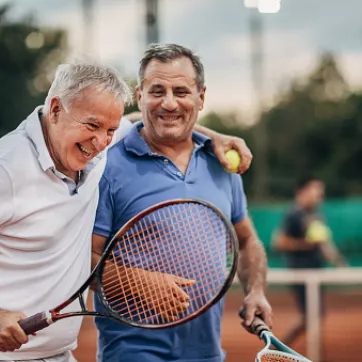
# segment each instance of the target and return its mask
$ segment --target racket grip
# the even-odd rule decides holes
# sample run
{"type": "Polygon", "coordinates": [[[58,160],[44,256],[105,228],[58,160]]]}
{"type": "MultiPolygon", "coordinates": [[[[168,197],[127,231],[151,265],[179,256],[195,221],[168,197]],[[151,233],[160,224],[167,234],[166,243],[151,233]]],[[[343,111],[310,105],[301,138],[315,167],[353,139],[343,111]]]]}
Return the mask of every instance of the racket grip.
{"type": "MultiPolygon", "coordinates": [[[[250,326],[250,331],[251,329],[252,333],[258,335],[260,338],[263,331],[270,331],[269,327],[266,325],[262,319],[256,316],[254,316],[254,318],[250,326]]],[[[239,312],[239,315],[244,321],[246,317],[246,314],[245,309],[241,308],[239,312]]]]}
{"type": "Polygon", "coordinates": [[[47,315],[45,312],[41,312],[34,315],[30,317],[20,320],[18,323],[23,330],[28,335],[32,334],[49,326],[51,323],[48,319],[47,315]]]}

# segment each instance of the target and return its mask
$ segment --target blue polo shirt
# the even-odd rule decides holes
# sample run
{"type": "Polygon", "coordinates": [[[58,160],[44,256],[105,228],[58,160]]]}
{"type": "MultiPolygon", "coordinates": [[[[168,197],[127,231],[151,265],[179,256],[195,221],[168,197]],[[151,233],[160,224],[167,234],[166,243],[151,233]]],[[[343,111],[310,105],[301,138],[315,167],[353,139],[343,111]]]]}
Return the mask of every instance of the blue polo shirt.
{"type": "MultiPolygon", "coordinates": [[[[108,153],[107,165],[100,183],[100,196],[94,229],[94,233],[110,238],[130,219],[144,209],[157,203],[176,198],[198,198],[212,203],[220,209],[234,224],[242,220],[246,214],[246,201],[240,175],[226,173],[212,152],[210,139],[196,132],[192,133],[195,147],[186,172],[183,175],[171,160],[152,152],[139,133],[144,124],[136,123],[124,139],[114,146],[108,153]]],[[[104,362],[161,362],[168,361],[191,362],[224,362],[224,353],[221,348],[220,336],[223,299],[201,316],[181,326],[158,330],[148,330],[125,325],[103,318],[96,318],[95,322],[99,331],[98,342],[98,360],[104,362]]],[[[95,307],[97,311],[103,312],[103,305],[95,297],[95,307]]]]}

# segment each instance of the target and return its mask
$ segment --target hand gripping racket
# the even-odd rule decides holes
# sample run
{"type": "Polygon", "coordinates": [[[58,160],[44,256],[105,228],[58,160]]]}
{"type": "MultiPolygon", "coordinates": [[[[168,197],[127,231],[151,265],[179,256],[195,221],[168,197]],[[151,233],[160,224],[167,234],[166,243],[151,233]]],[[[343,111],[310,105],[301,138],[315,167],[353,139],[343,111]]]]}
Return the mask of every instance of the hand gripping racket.
{"type": "Polygon", "coordinates": [[[129,220],[116,234],[107,246],[100,260],[88,279],[69,299],[48,312],[41,312],[18,322],[26,334],[31,334],[44,328],[61,319],[76,316],[86,315],[111,318],[133,326],[154,329],[172,327],[186,322],[200,315],[217,302],[226,292],[234,279],[237,263],[237,240],[233,226],[225,216],[212,204],[194,199],[177,199],[163,202],[148,208],[129,220]],[[82,293],[96,280],[96,293],[104,308],[104,313],[87,310],[82,293]],[[77,298],[82,310],[75,312],[60,312],[77,298]]]}
{"type": "MultiPolygon", "coordinates": [[[[256,357],[255,362],[313,362],[299,354],[284,344],[272,333],[268,327],[261,318],[255,317],[250,327],[251,331],[258,336],[265,343],[265,347],[258,353],[256,357]],[[273,346],[277,349],[271,349],[270,346],[273,346]]],[[[239,316],[243,319],[245,319],[245,312],[243,309],[239,312],[239,316]]]]}

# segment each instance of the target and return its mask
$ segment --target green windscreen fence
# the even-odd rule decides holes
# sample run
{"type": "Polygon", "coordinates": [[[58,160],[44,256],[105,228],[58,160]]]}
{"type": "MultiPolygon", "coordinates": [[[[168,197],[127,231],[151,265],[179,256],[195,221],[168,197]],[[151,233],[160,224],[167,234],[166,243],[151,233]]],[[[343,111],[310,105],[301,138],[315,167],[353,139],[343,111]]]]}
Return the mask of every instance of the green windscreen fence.
{"type": "MultiPolygon", "coordinates": [[[[362,199],[345,199],[341,200],[327,200],[320,209],[333,233],[333,239],[339,249],[348,261],[351,266],[362,266],[362,199]]],[[[259,235],[265,246],[268,254],[269,262],[269,267],[281,267],[285,266],[283,256],[274,252],[271,246],[272,235],[280,225],[286,212],[291,205],[286,203],[285,204],[263,205],[254,205],[249,207],[249,211],[259,235]]]]}

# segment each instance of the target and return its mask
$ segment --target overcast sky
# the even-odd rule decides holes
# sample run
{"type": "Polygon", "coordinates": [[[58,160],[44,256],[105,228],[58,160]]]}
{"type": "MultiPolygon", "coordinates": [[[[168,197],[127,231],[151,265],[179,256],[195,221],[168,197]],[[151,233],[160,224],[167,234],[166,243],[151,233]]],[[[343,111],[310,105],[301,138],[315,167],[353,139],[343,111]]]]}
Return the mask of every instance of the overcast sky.
{"type": "MultiPolygon", "coordinates": [[[[347,80],[354,87],[362,88],[362,0],[282,0],[282,7],[280,13],[273,15],[263,15],[265,68],[264,87],[266,100],[270,100],[277,91],[285,87],[293,78],[302,76],[310,71],[315,64],[318,55],[323,51],[330,51],[335,53],[347,80]]],[[[205,64],[207,91],[206,108],[218,110],[233,109],[249,111],[255,103],[250,67],[250,45],[249,26],[250,10],[244,9],[243,0],[160,0],[160,41],[178,43],[193,48],[202,58],[205,64]]],[[[143,23],[143,8],[144,0],[94,0],[94,35],[92,43],[86,42],[95,57],[118,67],[124,76],[135,76],[139,60],[145,45],[145,29],[143,23]]],[[[84,53],[84,32],[81,8],[81,0],[13,0],[12,18],[18,18],[31,13],[41,25],[64,27],[68,32],[73,57],[84,53]]],[[[0,0],[0,4],[10,2],[0,0]]]]}

